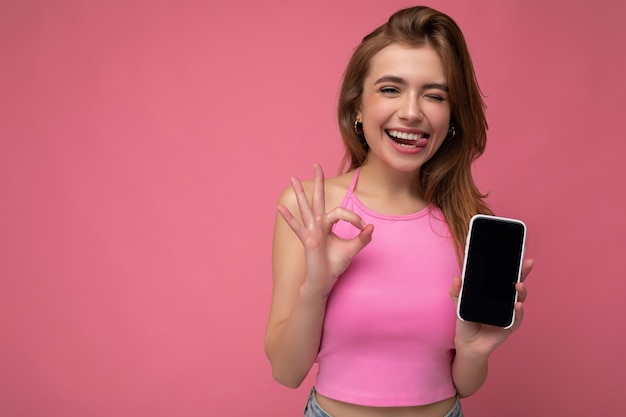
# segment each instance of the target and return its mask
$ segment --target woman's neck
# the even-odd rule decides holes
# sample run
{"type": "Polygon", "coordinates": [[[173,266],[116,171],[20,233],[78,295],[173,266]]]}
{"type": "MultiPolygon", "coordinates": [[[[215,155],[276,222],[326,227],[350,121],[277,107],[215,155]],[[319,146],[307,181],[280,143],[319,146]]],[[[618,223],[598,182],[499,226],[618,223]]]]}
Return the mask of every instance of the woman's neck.
{"type": "Polygon", "coordinates": [[[367,161],[361,166],[355,192],[361,201],[367,206],[377,211],[389,214],[410,214],[425,208],[427,204],[424,199],[419,186],[419,171],[403,172],[372,161],[367,161]]]}
{"type": "Polygon", "coordinates": [[[390,198],[415,198],[422,199],[422,195],[419,184],[419,171],[413,171],[405,172],[394,169],[375,160],[368,160],[361,166],[358,185],[365,185],[368,193],[375,193],[380,196],[390,198]]]}

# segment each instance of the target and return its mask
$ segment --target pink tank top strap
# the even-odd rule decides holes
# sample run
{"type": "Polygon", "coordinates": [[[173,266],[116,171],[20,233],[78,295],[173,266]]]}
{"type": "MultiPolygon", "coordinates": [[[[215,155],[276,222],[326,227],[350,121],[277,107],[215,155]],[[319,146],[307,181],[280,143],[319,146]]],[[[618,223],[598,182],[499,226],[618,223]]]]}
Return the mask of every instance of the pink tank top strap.
{"type": "Polygon", "coordinates": [[[355,189],[357,183],[360,170],[360,167],[357,167],[354,172],[354,174],[349,187],[347,191],[347,196],[352,195],[355,189]]]}
{"type": "Polygon", "coordinates": [[[351,199],[357,183],[358,177],[360,171],[360,167],[359,167],[354,170],[354,172],[353,177],[341,204],[341,207],[347,207],[351,199]]]}

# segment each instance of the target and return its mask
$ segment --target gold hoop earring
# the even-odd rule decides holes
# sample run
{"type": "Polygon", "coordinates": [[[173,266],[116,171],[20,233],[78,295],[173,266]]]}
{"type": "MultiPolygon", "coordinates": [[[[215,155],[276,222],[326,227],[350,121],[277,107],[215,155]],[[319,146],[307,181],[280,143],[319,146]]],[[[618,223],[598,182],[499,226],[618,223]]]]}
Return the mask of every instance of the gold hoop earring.
{"type": "Polygon", "coordinates": [[[362,123],[358,120],[355,120],[354,125],[354,130],[357,135],[362,135],[363,133],[362,127],[362,123]],[[361,125],[360,127],[358,126],[361,125]]]}
{"type": "Polygon", "coordinates": [[[453,124],[451,124],[446,137],[446,140],[450,140],[454,138],[456,134],[456,132],[455,128],[453,124]]]}

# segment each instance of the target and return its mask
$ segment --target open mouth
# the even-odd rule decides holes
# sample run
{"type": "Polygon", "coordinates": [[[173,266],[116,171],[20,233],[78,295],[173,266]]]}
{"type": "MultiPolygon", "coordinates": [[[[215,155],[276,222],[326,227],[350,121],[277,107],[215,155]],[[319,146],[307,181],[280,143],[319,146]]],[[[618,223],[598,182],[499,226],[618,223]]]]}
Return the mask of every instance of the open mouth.
{"type": "Polygon", "coordinates": [[[397,144],[402,147],[409,148],[414,148],[422,146],[425,146],[427,142],[430,137],[430,134],[422,133],[411,133],[403,132],[395,130],[385,130],[386,134],[397,144]]]}

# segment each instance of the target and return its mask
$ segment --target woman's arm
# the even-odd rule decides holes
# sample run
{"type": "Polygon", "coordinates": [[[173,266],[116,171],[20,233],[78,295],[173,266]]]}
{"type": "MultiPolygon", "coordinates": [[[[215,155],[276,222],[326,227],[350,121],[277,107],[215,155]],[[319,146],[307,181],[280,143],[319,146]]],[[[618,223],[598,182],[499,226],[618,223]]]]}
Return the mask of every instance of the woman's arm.
{"type": "Polygon", "coordinates": [[[347,267],[353,258],[371,239],[373,226],[365,226],[359,216],[343,208],[336,208],[326,213],[323,173],[320,166],[315,166],[315,179],[313,184],[307,183],[306,187],[312,197],[310,202],[303,186],[297,179],[292,179],[292,187],[284,191],[280,199],[274,232],[273,253],[273,293],[271,310],[265,337],[265,351],[271,363],[274,378],[280,383],[293,388],[298,387],[309,371],[319,350],[327,298],[337,278],[347,267]],[[360,234],[352,240],[342,240],[332,233],[332,225],[340,220],[348,221],[360,229],[360,234]]]}
{"type": "MultiPolygon", "coordinates": [[[[326,296],[322,293],[303,289],[306,273],[304,248],[302,244],[283,218],[277,213],[272,251],[273,289],[271,310],[265,337],[265,351],[271,363],[273,376],[278,382],[292,388],[298,387],[309,371],[314,362],[319,348],[326,305],[326,296]]],[[[297,205],[294,192],[288,188],[281,197],[280,204],[297,213],[297,205]]]]}
{"type": "MultiPolygon", "coordinates": [[[[533,260],[524,260],[522,268],[521,282],[515,285],[518,293],[518,301],[515,306],[515,321],[512,327],[507,329],[476,323],[464,321],[457,319],[455,342],[456,354],[452,364],[452,377],[458,393],[462,397],[467,397],[476,392],[485,382],[488,371],[488,361],[490,354],[521,326],[524,314],[523,305],[527,297],[527,292],[524,281],[532,269],[533,260]]],[[[457,303],[462,280],[456,277],[450,293],[457,303]]]]}

